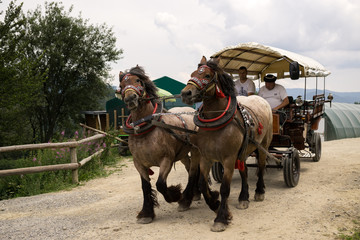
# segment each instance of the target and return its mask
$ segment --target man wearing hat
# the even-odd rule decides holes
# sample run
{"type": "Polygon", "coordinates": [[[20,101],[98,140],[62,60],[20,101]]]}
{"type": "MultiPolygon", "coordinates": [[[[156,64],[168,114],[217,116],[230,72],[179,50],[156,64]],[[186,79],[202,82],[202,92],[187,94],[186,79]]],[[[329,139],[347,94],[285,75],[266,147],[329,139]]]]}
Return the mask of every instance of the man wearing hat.
{"type": "Polygon", "coordinates": [[[267,74],[264,78],[265,84],[265,86],[261,87],[259,91],[258,95],[262,97],[268,101],[273,111],[275,111],[284,107],[288,105],[289,104],[289,100],[285,88],[281,85],[275,83],[277,77],[271,74],[267,74]]]}

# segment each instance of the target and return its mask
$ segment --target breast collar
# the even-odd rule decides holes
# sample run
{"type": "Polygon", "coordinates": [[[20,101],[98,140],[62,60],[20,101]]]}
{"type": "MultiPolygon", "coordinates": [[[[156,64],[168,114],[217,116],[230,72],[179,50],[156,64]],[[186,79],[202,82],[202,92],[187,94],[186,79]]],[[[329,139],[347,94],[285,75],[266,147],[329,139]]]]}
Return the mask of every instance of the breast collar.
{"type": "Polygon", "coordinates": [[[134,122],[130,122],[133,120],[132,119],[131,113],[124,124],[126,125],[123,125],[123,129],[125,133],[137,136],[145,134],[153,130],[156,126],[151,123],[152,120],[160,121],[161,115],[153,117],[153,114],[157,113],[161,113],[163,111],[163,107],[161,103],[155,103],[154,110],[152,114],[145,117],[134,122]]]}
{"type": "Polygon", "coordinates": [[[195,115],[194,118],[194,122],[199,128],[204,130],[207,131],[214,131],[220,129],[224,127],[232,121],[236,113],[237,109],[237,101],[235,96],[228,96],[228,101],[227,106],[223,113],[219,115],[219,116],[215,118],[209,119],[202,118],[203,114],[203,107],[201,106],[199,110],[199,115],[195,115]]]}

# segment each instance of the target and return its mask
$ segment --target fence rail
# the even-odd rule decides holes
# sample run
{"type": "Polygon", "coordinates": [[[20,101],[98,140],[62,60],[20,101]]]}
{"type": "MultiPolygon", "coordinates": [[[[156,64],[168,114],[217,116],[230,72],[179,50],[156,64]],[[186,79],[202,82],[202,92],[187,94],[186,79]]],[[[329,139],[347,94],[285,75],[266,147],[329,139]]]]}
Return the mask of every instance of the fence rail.
{"type": "Polygon", "coordinates": [[[0,170],[0,177],[4,176],[19,175],[26,174],[43,172],[47,171],[68,170],[72,170],[72,182],[77,185],[78,181],[78,169],[83,166],[93,158],[101,154],[104,150],[102,149],[87,157],[78,162],[77,157],[77,147],[85,143],[104,138],[106,136],[103,134],[96,134],[94,136],[77,141],[64,142],[60,143],[48,143],[34,144],[20,145],[12,146],[0,147],[0,153],[13,151],[28,150],[34,150],[50,148],[62,148],[66,147],[70,148],[70,163],[34,167],[20,168],[14,169],[0,170]]]}

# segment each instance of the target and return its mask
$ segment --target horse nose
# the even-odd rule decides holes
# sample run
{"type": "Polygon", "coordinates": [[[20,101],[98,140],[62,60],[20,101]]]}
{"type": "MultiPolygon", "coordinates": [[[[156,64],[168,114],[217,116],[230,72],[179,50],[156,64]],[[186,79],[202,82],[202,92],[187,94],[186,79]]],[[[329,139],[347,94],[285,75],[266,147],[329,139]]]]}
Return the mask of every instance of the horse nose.
{"type": "Polygon", "coordinates": [[[126,104],[129,109],[132,109],[137,107],[137,98],[138,98],[137,94],[133,93],[134,94],[127,95],[124,99],[125,104],[126,104]]]}
{"type": "Polygon", "coordinates": [[[181,97],[183,98],[187,98],[191,97],[192,93],[191,90],[183,90],[185,91],[181,91],[181,97]]]}
{"type": "Polygon", "coordinates": [[[192,92],[191,90],[185,90],[181,91],[181,98],[183,102],[187,104],[191,104],[192,92]]]}

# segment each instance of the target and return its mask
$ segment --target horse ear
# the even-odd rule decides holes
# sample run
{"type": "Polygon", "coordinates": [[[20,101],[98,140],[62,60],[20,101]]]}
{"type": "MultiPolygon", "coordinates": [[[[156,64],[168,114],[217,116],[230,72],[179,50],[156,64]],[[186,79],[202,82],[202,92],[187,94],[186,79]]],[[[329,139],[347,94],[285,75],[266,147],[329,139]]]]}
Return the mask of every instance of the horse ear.
{"type": "Polygon", "coordinates": [[[124,74],[121,70],[119,74],[119,79],[122,80],[120,79],[121,75],[123,75],[124,74]]]}
{"type": "Polygon", "coordinates": [[[219,65],[220,61],[220,57],[215,57],[217,58],[213,58],[213,62],[217,65],[219,65]]]}
{"type": "Polygon", "coordinates": [[[200,62],[201,65],[206,65],[207,61],[206,57],[204,56],[203,56],[200,62]]]}

